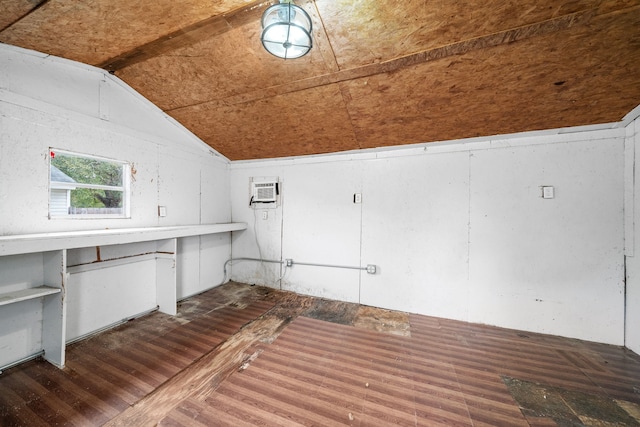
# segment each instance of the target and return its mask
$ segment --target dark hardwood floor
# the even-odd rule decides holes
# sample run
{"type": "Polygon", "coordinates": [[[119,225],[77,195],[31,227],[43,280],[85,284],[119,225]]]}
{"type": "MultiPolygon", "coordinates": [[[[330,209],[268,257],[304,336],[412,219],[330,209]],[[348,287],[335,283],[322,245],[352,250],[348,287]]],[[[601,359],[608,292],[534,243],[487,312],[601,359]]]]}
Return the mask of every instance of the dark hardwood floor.
{"type": "Polygon", "coordinates": [[[371,426],[397,425],[418,426],[640,426],[640,357],[624,348],[371,308],[295,295],[266,288],[230,283],[182,302],[175,317],[156,312],[67,347],[67,365],[62,371],[41,360],[30,361],[0,374],[0,426],[140,426],[327,426],[338,425],[371,426]]]}

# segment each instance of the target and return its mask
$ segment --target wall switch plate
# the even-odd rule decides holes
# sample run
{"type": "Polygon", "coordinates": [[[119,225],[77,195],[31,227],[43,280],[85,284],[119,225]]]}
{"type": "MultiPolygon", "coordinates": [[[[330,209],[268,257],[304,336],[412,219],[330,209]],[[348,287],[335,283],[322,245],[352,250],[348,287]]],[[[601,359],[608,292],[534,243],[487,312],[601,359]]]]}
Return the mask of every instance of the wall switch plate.
{"type": "Polygon", "coordinates": [[[355,193],[354,196],[354,203],[357,204],[363,203],[362,202],[362,194],[360,193],[355,193]]]}
{"type": "Polygon", "coordinates": [[[166,206],[158,206],[158,216],[161,217],[166,217],[167,215],[166,206]]]}
{"type": "Polygon", "coordinates": [[[262,211],[262,220],[267,220],[268,218],[268,211],[262,211]]]}
{"type": "Polygon", "coordinates": [[[554,187],[552,186],[542,186],[542,197],[545,199],[553,199],[554,197],[554,187]]]}

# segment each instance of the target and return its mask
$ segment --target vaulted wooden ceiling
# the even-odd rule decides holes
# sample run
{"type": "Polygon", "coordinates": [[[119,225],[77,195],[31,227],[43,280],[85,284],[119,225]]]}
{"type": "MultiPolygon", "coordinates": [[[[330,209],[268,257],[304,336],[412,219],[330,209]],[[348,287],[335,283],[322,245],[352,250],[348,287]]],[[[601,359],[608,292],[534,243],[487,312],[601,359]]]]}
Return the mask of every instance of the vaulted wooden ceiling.
{"type": "Polygon", "coordinates": [[[312,16],[314,47],[307,56],[294,60],[277,59],[262,49],[260,14],[274,1],[223,0],[0,0],[0,41],[101,67],[114,73],[219,152],[233,160],[303,155],[618,121],[640,103],[640,0],[473,0],[464,2],[448,0],[300,0],[296,2],[312,16]]]}

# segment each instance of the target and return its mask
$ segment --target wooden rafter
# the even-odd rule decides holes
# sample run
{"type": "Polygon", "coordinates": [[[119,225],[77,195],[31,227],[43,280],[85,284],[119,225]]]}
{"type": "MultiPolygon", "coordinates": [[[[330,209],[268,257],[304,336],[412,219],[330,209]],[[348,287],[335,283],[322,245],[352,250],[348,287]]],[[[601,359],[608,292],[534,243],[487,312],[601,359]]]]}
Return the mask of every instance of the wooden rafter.
{"type": "Polygon", "coordinates": [[[550,19],[546,21],[533,24],[447,45],[433,49],[423,51],[387,61],[344,70],[340,70],[327,74],[312,77],[233,96],[224,99],[207,101],[196,104],[182,106],[166,111],[173,112],[199,105],[206,105],[213,108],[231,105],[236,105],[285,94],[366,77],[379,74],[390,73],[411,66],[457,55],[461,55],[472,51],[515,42],[533,37],[556,32],[589,22],[596,13],[595,8],[550,19]]]}
{"type": "Polygon", "coordinates": [[[4,27],[0,28],[0,32],[1,32],[11,27],[29,16],[50,1],[51,0],[40,0],[30,9],[27,12],[10,22],[6,25],[4,27]]]}
{"type": "Polygon", "coordinates": [[[214,16],[171,33],[112,58],[106,60],[95,66],[114,72],[129,66],[177,49],[194,44],[202,40],[219,35],[259,18],[267,6],[277,3],[277,0],[256,0],[243,7],[222,15],[214,16]]]}

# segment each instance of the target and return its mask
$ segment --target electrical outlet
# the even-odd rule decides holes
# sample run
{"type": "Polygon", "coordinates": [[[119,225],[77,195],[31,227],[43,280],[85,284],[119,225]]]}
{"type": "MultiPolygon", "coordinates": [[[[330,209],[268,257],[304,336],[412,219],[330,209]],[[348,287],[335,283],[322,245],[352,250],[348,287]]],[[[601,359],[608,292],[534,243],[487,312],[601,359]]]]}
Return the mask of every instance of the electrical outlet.
{"type": "Polygon", "coordinates": [[[267,220],[268,218],[268,211],[262,211],[262,220],[267,220]]]}
{"type": "Polygon", "coordinates": [[[542,186],[542,197],[545,199],[553,199],[554,197],[554,187],[552,186],[542,186]]]}
{"type": "Polygon", "coordinates": [[[354,203],[357,204],[363,203],[362,202],[362,194],[360,193],[355,193],[354,196],[354,203]]]}

